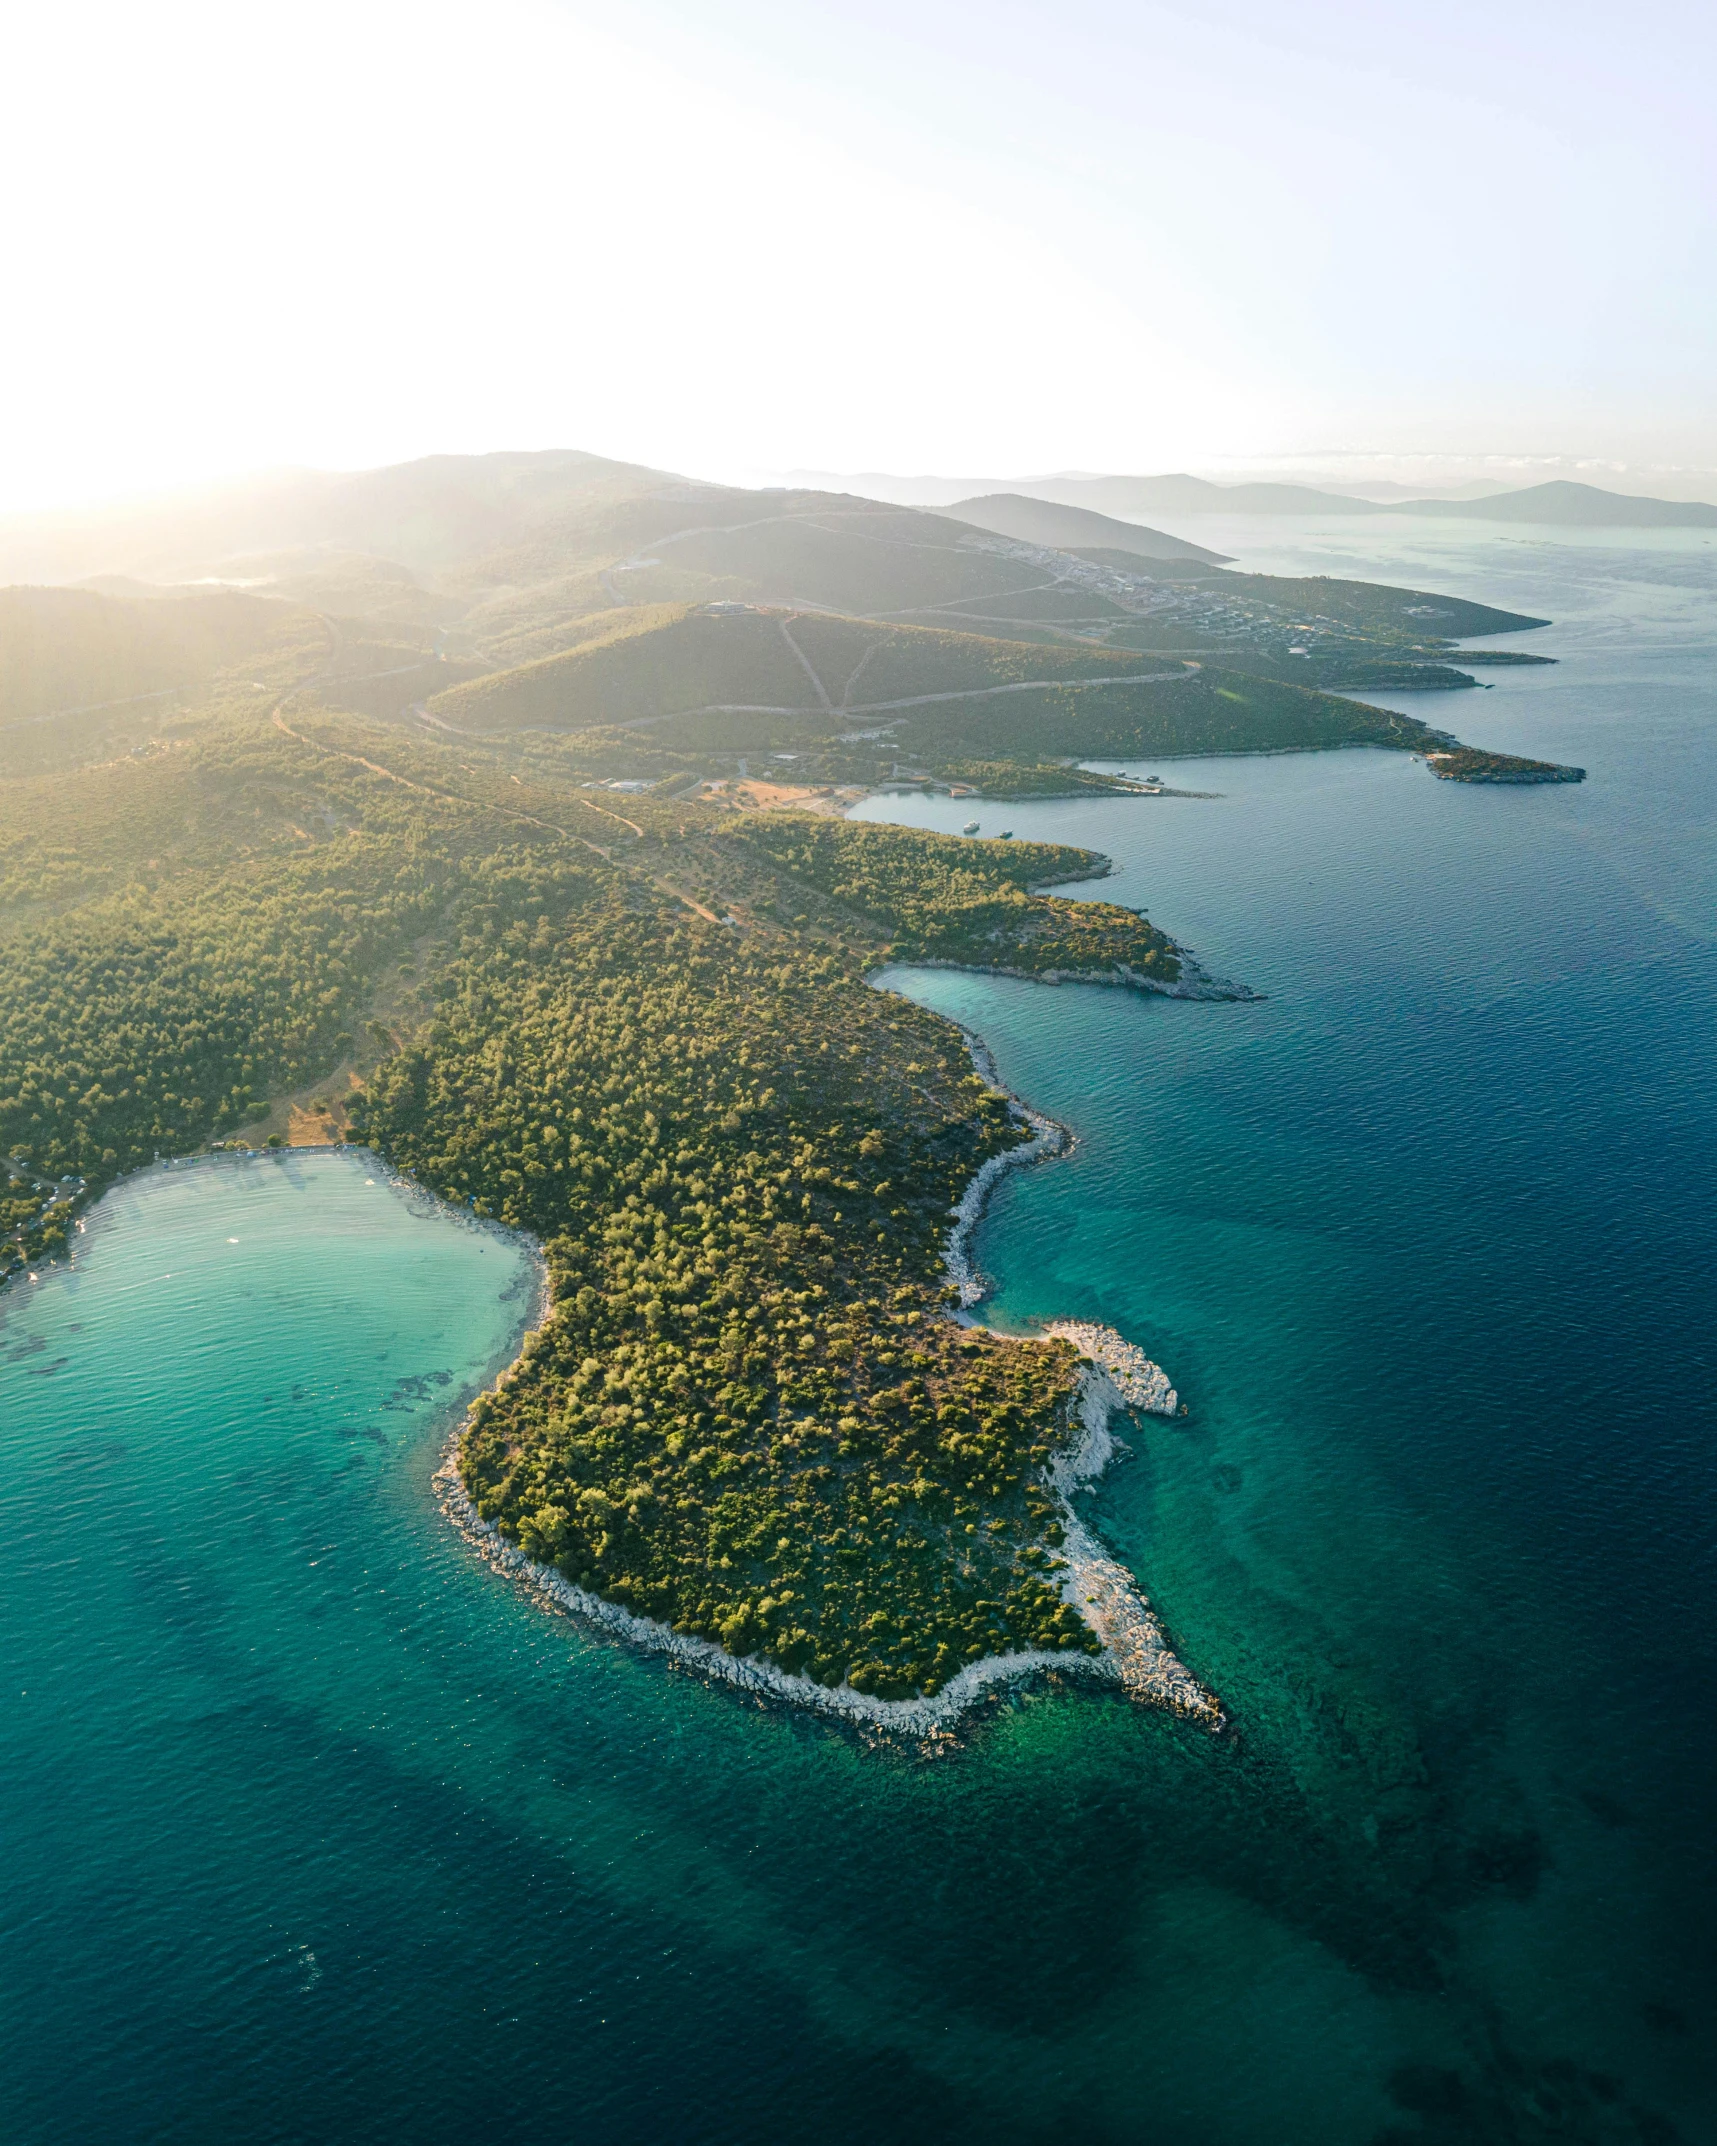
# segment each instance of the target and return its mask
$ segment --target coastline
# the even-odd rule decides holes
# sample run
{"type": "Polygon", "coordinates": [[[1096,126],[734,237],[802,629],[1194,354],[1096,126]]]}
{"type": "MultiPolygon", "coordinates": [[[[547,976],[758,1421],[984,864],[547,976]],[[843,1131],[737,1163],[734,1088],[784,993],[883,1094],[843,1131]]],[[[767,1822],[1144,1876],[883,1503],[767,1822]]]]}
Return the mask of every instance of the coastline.
{"type": "Polygon", "coordinates": [[[1218,1734],[1228,1723],[1219,1702],[1174,1655],[1163,1626],[1125,1568],[1107,1554],[1066,1503],[1071,1492],[1099,1476],[1115,1450],[1108,1424],[1112,1409],[1126,1405],[1106,1374],[1094,1368],[1081,1379],[1078,1410],[1084,1429],[1077,1445],[1057,1456],[1047,1472],[1063,1503],[1063,1595],[1104,1645],[1098,1656],[1032,1650],[987,1656],[957,1672],[934,1696],[892,1701],[791,1673],[755,1656],[735,1657],[716,1644],[636,1614],[574,1584],[556,1568],[531,1559],[479,1516],[459,1473],[458,1448],[464,1418],[451,1431],[432,1482],[441,1513],[492,1571],[524,1589],[537,1604],[749,1695],[807,1709],[874,1732],[919,1739],[947,1733],[982,1700],[1043,1675],[1054,1674],[1119,1688],[1128,1698],[1173,1712],[1218,1734]]]}
{"type": "MultiPolygon", "coordinates": [[[[960,1670],[932,1697],[892,1701],[788,1673],[757,1657],[734,1657],[713,1642],[683,1634],[576,1586],[554,1567],[534,1562],[479,1516],[459,1473],[459,1447],[474,1394],[461,1405],[430,1482],[441,1512],[492,1570],[524,1587],[540,1605],[735,1689],[833,1717],[863,1729],[914,1738],[942,1736],[984,1699],[1045,1674],[1055,1674],[1111,1687],[1219,1732],[1227,1723],[1219,1702],[1174,1655],[1163,1626],[1129,1572],[1110,1556],[1071,1508],[1071,1496],[1100,1477],[1116,1451],[1109,1418],[1134,1406],[1172,1415],[1176,1398],[1165,1374],[1111,1329],[1065,1320],[1044,1330],[1069,1342],[1088,1360],[1076,1392],[1070,1441],[1054,1454],[1045,1472],[1062,1508],[1062,1594],[1103,1645],[1097,1656],[1032,1649],[984,1657],[960,1670]]],[[[449,1203],[365,1145],[330,1142],[276,1150],[243,1148],[161,1158],[115,1180],[92,1206],[126,1180],[198,1166],[251,1167],[311,1155],[347,1155],[420,1211],[499,1239],[524,1254],[535,1286],[511,1358],[482,1392],[499,1391],[519,1373],[533,1342],[555,1316],[551,1277],[541,1246],[530,1233],[449,1203]]],[[[975,1069],[1033,1136],[982,1164],[954,1210],[943,1259],[959,1304],[951,1316],[965,1324],[989,1288],[971,1255],[971,1241],[990,1194],[1005,1172],[1070,1150],[1072,1135],[1005,1089],[982,1038],[961,1030],[975,1069]]]]}
{"type": "MultiPolygon", "coordinates": [[[[1045,1474],[1062,1507],[1062,1595],[1103,1645],[1097,1656],[1032,1649],[984,1657],[957,1672],[934,1696],[892,1701],[791,1673],[755,1656],[735,1657],[716,1644],[638,1614],[574,1584],[555,1567],[531,1559],[477,1512],[459,1470],[459,1448],[471,1403],[463,1404],[430,1483],[443,1515],[493,1571],[520,1586],[544,1609],[566,1616],[751,1695],[808,1709],[864,1729],[915,1738],[946,1734],[971,1708],[998,1692],[1051,1672],[1119,1687],[1130,1699],[1162,1708],[1218,1733],[1227,1725],[1221,1704],[1174,1655],[1162,1623],[1128,1571],[1109,1555],[1071,1509],[1071,1496],[1100,1477],[1116,1450],[1109,1419],[1115,1412],[1156,1403],[1133,1398],[1127,1388],[1177,1398],[1161,1370],[1111,1330],[1068,1321],[1060,1334],[1090,1360],[1078,1384],[1074,1411],[1078,1432],[1050,1461],[1045,1474]]],[[[981,1165],[955,1209],[943,1259],[960,1304],[953,1316],[963,1324],[988,1289],[971,1256],[970,1241],[993,1187],[1005,1171],[1066,1151],[1072,1136],[1004,1088],[983,1039],[961,1029],[976,1071],[1033,1136],[981,1165]]],[[[517,1375],[535,1337],[555,1314],[545,1260],[530,1234],[468,1215],[391,1169],[390,1182],[473,1226],[494,1230],[530,1251],[539,1277],[538,1297],[514,1356],[486,1391],[500,1391],[517,1375]]]]}
{"type": "Polygon", "coordinates": [[[968,963],[947,958],[904,954],[891,957],[891,965],[957,971],[980,975],[1001,975],[1043,985],[1086,984],[1109,988],[1131,989],[1180,1000],[1213,1003],[1261,1003],[1265,995],[1243,984],[1210,975],[1195,956],[1177,942],[1171,942],[1183,973],[1173,983],[1150,977],[1124,963],[1105,970],[1028,970],[1009,965],[968,963]]]}

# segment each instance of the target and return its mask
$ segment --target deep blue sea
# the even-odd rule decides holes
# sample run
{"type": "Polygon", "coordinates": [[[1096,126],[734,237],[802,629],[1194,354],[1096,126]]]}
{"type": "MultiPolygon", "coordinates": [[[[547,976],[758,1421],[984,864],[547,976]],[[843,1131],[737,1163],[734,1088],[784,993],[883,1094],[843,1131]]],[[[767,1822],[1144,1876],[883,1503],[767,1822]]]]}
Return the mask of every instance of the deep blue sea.
{"type": "MultiPolygon", "coordinates": [[[[0,2036],[0,2137],[11,2143],[543,2139],[573,2143],[1080,2140],[1112,2146],[1351,2146],[1716,2139],[1717,1412],[1711,1395],[1717,1240],[1717,550],[1699,535],[1607,542],[1394,521],[1198,528],[1248,567],[1412,581],[1553,617],[1522,645],[1561,659],[1478,692],[1395,701],[1481,744],[1584,764],[1583,787],[1461,788],[1377,751],[1164,764],[1161,773],[1214,796],[979,808],[984,825],[1106,850],[1123,898],[1265,999],[1216,1007],[930,971],[888,979],[985,1035],[1009,1084],[1076,1130],[1072,1156],[1005,1181],[978,1244],[1003,1324],[1068,1313],[1113,1323],[1166,1365],[1192,1413],[1139,1428],[1091,1507],[1236,1725],[1221,1740],[1091,1692],[1023,1696],[939,1762],[868,1750],[837,1729],[762,1708],[547,1618],[476,1562],[436,1511],[428,1480],[456,1404],[512,1352],[532,1280],[516,1249],[400,1193],[352,1154],[180,1166],[129,1181],[92,1218],[76,1263],[0,1296],[0,2036]]],[[[957,826],[971,807],[878,799],[868,813],[957,826]]]]}

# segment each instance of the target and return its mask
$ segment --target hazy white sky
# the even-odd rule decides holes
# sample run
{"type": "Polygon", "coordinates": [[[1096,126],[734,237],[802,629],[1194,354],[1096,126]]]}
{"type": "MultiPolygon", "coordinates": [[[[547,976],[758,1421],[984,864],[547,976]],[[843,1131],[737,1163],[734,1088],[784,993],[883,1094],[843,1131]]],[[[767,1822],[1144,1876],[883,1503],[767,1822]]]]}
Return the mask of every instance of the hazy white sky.
{"type": "Polygon", "coordinates": [[[566,444],[713,475],[789,467],[995,472],[1220,465],[1320,453],[1586,455],[1643,470],[1717,465],[1717,154],[1711,122],[1717,11],[1678,0],[1197,0],[1196,6],[1116,0],[481,0],[219,0],[65,0],[10,16],[0,182],[5,219],[0,510],[290,462],[357,467],[437,451],[566,444]]]}

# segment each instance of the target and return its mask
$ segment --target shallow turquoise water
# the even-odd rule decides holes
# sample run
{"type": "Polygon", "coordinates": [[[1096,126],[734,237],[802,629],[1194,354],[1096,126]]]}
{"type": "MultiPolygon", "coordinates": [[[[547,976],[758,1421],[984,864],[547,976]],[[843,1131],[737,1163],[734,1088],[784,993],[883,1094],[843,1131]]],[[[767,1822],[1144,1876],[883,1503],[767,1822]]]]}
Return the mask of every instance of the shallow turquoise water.
{"type": "MultiPolygon", "coordinates": [[[[1140,1430],[1095,1508],[1238,1723],[1221,1742],[1100,1695],[1040,1695],[1000,1711],[956,1758],[922,1765],[736,1698],[544,1616],[477,1564],[435,1511],[428,1479],[458,1400],[512,1353],[530,1278],[511,1247],[402,1195],[349,1154],[181,1167],[132,1180],[93,1218],[76,1266],[0,1298],[1,1589],[7,1705],[1,1710],[0,2135],[9,2140],[463,2140],[516,2128],[574,2142],[1082,2138],[1208,2146],[1711,2137],[1712,1405],[1714,882],[1712,576],[1697,549],[1524,557],[1446,539],[1415,577],[1554,614],[1561,665],[1459,699],[1405,702],[1481,741],[1584,762],[1582,789],[1460,790],[1381,753],[1176,765],[1174,779],[1221,798],[1009,808],[1006,824],[1102,846],[1124,867],[1115,889],[1269,999],[1216,1008],[935,973],[897,980],[985,1033],[1011,1083],[1078,1130],[1073,1156],[1007,1183],[979,1244],[1005,1321],[1076,1312],[1115,1322],[1169,1366],[1194,1413],[1140,1430]]],[[[1274,529],[1280,567],[1326,555],[1274,529]]]]}

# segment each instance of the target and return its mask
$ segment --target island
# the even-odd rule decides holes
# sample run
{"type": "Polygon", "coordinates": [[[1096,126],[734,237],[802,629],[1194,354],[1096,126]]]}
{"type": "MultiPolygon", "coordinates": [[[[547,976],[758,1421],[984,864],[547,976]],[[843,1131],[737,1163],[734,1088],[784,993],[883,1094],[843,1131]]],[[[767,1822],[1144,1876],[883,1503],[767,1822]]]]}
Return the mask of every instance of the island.
{"type": "Polygon", "coordinates": [[[1426,753],[1427,764],[1439,779],[1476,783],[1528,784],[1581,782],[1586,778],[1583,768],[1464,747],[1453,747],[1426,753]]]}

